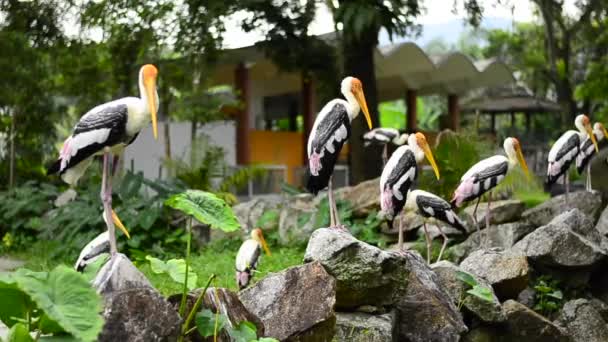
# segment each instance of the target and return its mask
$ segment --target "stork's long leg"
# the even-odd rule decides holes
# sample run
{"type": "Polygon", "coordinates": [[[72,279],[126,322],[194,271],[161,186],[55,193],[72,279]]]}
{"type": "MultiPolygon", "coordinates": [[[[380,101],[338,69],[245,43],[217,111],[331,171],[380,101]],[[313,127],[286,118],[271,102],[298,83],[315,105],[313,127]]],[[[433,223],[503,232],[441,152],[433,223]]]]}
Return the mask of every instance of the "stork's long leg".
{"type": "Polygon", "coordinates": [[[330,227],[335,227],[336,223],[334,215],[333,203],[334,199],[333,200],[332,181],[332,177],[331,175],[328,184],[328,204],[330,215],[330,227]]]}
{"type": "Polygon", "coordinates": [[[383,152],[382,156],[383,160],[383,168],[385,167],[388,159],[388,153],[387,148],[388,144],[385,144],[383,148],[383,152]]]}
{"type": "Polygon", "coordinates": [[[446,247],[448,242],[448,238],[446,234],[443,231],[440,225],[437,225],[438,228],[440,233],[443,238],[443,243],[438,257],[436,261],[437,262],[439,262],[446,247]]]}
{"type": "Polygon", "coordinates": [[[485,234],[484,245],[487,249],[487,245],[489,240],[489,232],[491,217],[490,219],[491,211],[492,191],[488,192],[488,198],[486,216],[485,218],[486,222],[486,229],[485,234]]]}
{"type": "Polygon", "coordinates": [[[118,155],[114,155],[113,158],[111,170],[112,170],[110,177],[114,177],[116,173],[117,169],[117,167],[119,163],[120,156],[118,155]]]}
{"type": "Polygon", "coordinates": [[[567,171],[565,175],[564,173],[564,180],[566,191],[566,198],[565,196],[566,201],[566,205],[569,206],[569,176],[567,171]]]}
{"type": "Polygon", "coordinates": [[[426,243],[427,249],[427,263],[430,264],[431,258],[431,248],[432,242],[429,235],[426,223],[426,220],[423,225],[424,230],[425,234],[426,243]]]}
{"type": "Polygon", "coordinates": [[[400,215],[399,220],[399,225],[398,244],[398,248],[400,252],[403,252],[403,215],[400,215]]]}
{"type": "Polygon", "coordinates": [[[592,184],[590,170],[591,162],[589,162],[587,166],[587,191],[591,192],[592,190],[592,184]]]}
{"type": "Polygon", "coordinates": [[[102,182],[101,191],[101,198],[103,205],[106,222],[109,234],[110,250],[112,256],[116,255],[117,252],[114,223],[112,217],[112,191],[110,169],[109,160],[111,156],[108,148],[104,151],[103,160],[102,182]]]}
{"type": "Polygon", "coordinates": [[[481,246],[481,234],[477,218],[476,214],[481,198],[481,197],[482,196],[478,197],[476,204],[474,208],[473,215],[472,214],[473,218],[474,224],[476,228],[478,236],[479,242],[479,246],[481,246]]]}

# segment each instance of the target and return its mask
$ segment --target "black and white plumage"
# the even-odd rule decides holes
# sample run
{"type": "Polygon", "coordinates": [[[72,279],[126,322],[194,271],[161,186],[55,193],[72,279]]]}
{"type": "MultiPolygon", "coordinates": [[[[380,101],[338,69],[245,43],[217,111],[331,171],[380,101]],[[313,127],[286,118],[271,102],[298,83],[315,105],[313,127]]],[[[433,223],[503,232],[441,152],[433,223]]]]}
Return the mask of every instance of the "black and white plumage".
{"type": "Polygon", "coordinates": [[[267,256],[271,254],[264,239],[261,229],[257,228],[252,231],[251,238],[243,242],[237,254],[235,263],[236,269],[236,276],[237,286],[241,289],[245,288],[248,285],[253,273],[256,269],[262,249],[266,252],[267,256]]]}
{"type": "Polygon", "coordinates": [[[546,185],[550,186],[563,176],[566,186],[568,182],[567,172],[571,165],[577,157],[580,151],[581,144],[586,138],[590,137],[592,143],[597,151],[597,143],[593,134],[588,117],[585,115],[578,115],[575,120],[575,125],[578,131],[572,130],[566,131],[553,145],[550,150],[548,157],[548,165],[546,181],[546,185]]]}
{"type": "Polygon", "coordinates": [[[372,125],[364,95],[361,82],[353,77],[346,77],[341,83],[341,91],[346,100],[340,99],[333,99],[323,107],[316,118],[308,138],[307,150],[308,162],[308,172],[307,188],[309,192],[316,194],[324,188],[329,187],[328,192],[330,207],[330,217],[332,227],[340,226],[331,186],[331,179],[333,171],[342,147],[351,134],[351,123],[362,110],[370,130],[372,125]]]}
{"type": "Polygon", "coordinates": [[[385,146],[390,143],[398,146],[402,145],[406,143],[409,135],[405,133],[401,134],[397,129],[391,128],[383,128],[379,127],[371,130],[363,135],[364,146],[376,145],[381,146],[385,146]]]}
{"type": "Polygon", "coordinates": [[[104,231],[91,241],[82,249],[76,262],[74,267],[76,271],[81,272],[86,268],[86,266],[94,262],[105,254],[110,254],[110,248],[109,235],[108,231],[104,231]]]}
{"type": "MultiPolygon", "coordinates": [[[[466,234],[467,232],[464,222],[461,220],[453,210],[451,205],[443,199],[431,193],[421,190],[413,190],[409,192],[405,206],[405,211],[415,212],[427,219],[433,219],[447,224],[466,234]]],[[[441,260],[442,255],[448,242],[448,238],[443,231],[440,223],[437,226],[444,240],[437,261],[441,260]]],[[[426,221],[424,224],[425,233],[427,240],[427,261],[430,261],[431,242],[426,227],[426,221]]]]}
{"type": "MultiPolygon", "coordinates": [[[[578,173],[582,174],[586,168],[587,174],[586,187],[587,191],[592,191],[590,172],[590,164],[591,158],[592,160],[596,153],[595,147],[592,140],[588,137],[580,144],[580,151],[576,159],[576,165],[578,173]]],[[[608,132],[602,124],[596,121],[593,128],[593,134],[599,147],[603,147],[605,143],[605,139],[608,135],[608,132]]]]}

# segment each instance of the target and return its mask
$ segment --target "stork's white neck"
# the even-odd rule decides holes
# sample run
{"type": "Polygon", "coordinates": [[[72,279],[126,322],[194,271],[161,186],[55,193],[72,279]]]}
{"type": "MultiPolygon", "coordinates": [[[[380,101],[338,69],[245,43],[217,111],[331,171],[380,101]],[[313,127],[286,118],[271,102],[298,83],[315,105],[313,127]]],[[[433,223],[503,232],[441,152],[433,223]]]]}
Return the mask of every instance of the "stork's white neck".
{"type": "Polygon", "coordinates": [[[393,143],[396,145],[402,145],[406,142],[407,142],[409,136],[407,135],[409,134],[402,134],[397,136],[393,139],[393,143]]]}
{"type": "Polygon", "coordinates": [[[343,85],[341,91],[343,95],[347,101],[348,105],[347,111],[351,121],[357,117],[360,111],[360,107],[357,101],[350,88],[350,84],[349,83],[347,87],[343,85]]]}
{"type": "Polygon", "coordinates": [[[408,144],[414,153],[415,158],[417,163],[419,163],[424,160],[425,156],[424,152],[417,143],[415,134],[411,134],[408,138],[408,144]]]}
{"type": "Polygon", "coordinates": [[[588,136],[588,134],[582,121],[577,118],[575,121],[575,125],[579,132],[579,135],[582,137],[580,138],[584,138],[588,136]]]}
{"type": "Polygon", "coordinates": [[[138,82],[140,97],[144,104],[147,113],[150,111],[148,104],[148,97],[145,89],[143,77],[143,68],[142,68],[139,73],[138,82]]]}
{"type": "Polygon", "coordinates": [[[506,139],[503,145],[503,147],[507,156],[509,163],[509,170],[513,167],[518,164],[517,154],[513,145],[513,144],[510,138],[506,139]]]}

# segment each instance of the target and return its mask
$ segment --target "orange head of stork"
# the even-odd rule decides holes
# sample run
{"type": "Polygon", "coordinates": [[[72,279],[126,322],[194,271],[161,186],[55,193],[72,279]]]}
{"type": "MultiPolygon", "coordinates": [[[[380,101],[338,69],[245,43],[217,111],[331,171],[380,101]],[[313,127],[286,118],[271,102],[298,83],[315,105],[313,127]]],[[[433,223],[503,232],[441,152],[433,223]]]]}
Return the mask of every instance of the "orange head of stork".
{"type": "Polygon", "coordinates": [[[581,134],[585,134],[586,133],[589,138],[590,138],[594,145],[596,152],[599,152],[599,150],[597,142],[595,136],[594,136],[592,127],[589,119],[586,115],[582,114],[576,117],[575,121],[575,125],[577,128],[581,133],[581,134]]]}
{"type": "Polygon", "coordinates": [[[521,144],[520,144],[519,140],[513,137],[509,137],[505,139],[503,146],[509,160],[510,164],[519,164],[525,173],[526,177],[530,178],[530,175],[528,167],[522,152],[521,144]]]}
{"type": "Polygon", "coordinates": [[[427,159],[435,174],[437,179],[440,179],[440,175],[438,167],[436,163],[430,147],[423,133],[417,132],[417,133],[409,135],[408,140],[408,145],[413,150],[416,157],[416,161],[418,162],[422,161],[425,156],[427,159]]]}
{"type": "Polygon", "coordinates": [[[252,239],[260,244],[266,254],[270,256],[272,254],[271,253],[263,235],[261,228],[257,228],[253,230],[252,229],[251,236],[252,239]]]}
{"type": "MultiPolygon", "coordinates": [[[[372,129],[372,123],[363,90],[362,82],[358,79],[354,77],[348,77],[344,78],[341,84],[341,90],[344,96],[348,99],[353,97],[359,106],[365,117],[369,129],[372,129]]],[[[358,110],[355,110],[352,114],[354,119],[358,114],[358,110]]]]}
{"type": "MultiPolygon", "coordinates": [[[[603,139],[608,139],[608,132],[603,124],[599,122],[596,122],[593,127],[594,129],[594,131],[601,132],[603,136],[603,139]]],[[[600,140],[602,140],[601,138],[600,140]]]]}
{"type": "Polygon", "coordinates": [[[141,67],[140,72],[140,88],[143,88],[151,118],[153,129],[154,138],[157,139],[158,137],[157,119],[158,101],[158,97],[156,89],[156,82],[158,74],[158,70],[154,65],[150,64],[146,64],[141,67]]]}

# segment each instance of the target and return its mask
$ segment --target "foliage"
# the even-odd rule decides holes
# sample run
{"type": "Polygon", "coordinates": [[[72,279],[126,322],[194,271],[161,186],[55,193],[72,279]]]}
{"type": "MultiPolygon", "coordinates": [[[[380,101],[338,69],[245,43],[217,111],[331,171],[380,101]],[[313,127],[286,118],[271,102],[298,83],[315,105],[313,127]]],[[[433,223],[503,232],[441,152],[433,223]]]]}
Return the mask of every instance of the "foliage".
{"type": "MultiPolygon", "coordinates": [[[[478,284],[477,280],[470,274],[466,272],[460,270],[456,272],[456,278],[469,287],[466,293],[472,296],[474,296],[482,300],[490,303],[494,302],[494,298],[493,291],[489,288],[485,286],[478,284]]],[[[459,304],[460,308],[466,298],[462,298],[459,304]]]]}
{"type": "Polygon", "coordinates": [[[231,208],[225,202],[215,195],[211,193],[198,190],[186,190],[188,191],[173,196],[165,201],[165,205],[181,211],[186,214],[192,216],[200,222],[209,226],[214,229],[219,229],[226,232],[230,232],[238,230],[240,225],[231,208]]]}
{"type": "Polygon", "coordinates": [[[174,281],[179,284],[183,285],[186,278],[188,283],[187,288],[191,290],[196,288],[198,276],[190,268],[188,271],[189,273],[187,279],[185,275],[186,271],[186,264],[184,259],[171,259],[166,262],[148,255],[146,258],[150,263],[150,267],[152,271],[157,274],[166,274],[174,281]]]}
{"type": "Polygon", "coordinates": [[[535,291],[534,301],[534,305],[533,309],[542,315],[547,316],[547,317],[560,309],[563,304],[564,300],[563,292],[559,289],[560,282],[548,276],[541,276],[536,280],[536,284],[533,287],[535,291]]]}
{"type": "Polygon", "coordinates": [[[84,341],[95,341],[103,326],[103,319],[100,313],[102,309],[101,299],[84,276],[70,268],[61,265],[49,272],[34,272],[27,269],[19,269],[14,272],[0,275],[0,297],[3,303],[10,303],[10,305],[3,305],[0,309],[0,320],[9,327],[14,327],[11,331],[11,336],[21,336],[25,332],[33,331],[44,334],[70,334],[73,338],[84,341]]]}
{"type": "Polygon", "coordinates": [[[279,340],[272,338],[263,337],[258,340],[257,333],[257,328],[253,323],[246,321],[242,321],[233,327],[228,324],[229,318],[223,314],[215,313],[209,309],[205,309],[198,313],[196,317],[196,323],[198,332],[204,337],[210,337],[216,335],[220,330],[224,329],[235,342],[274,342],[279,340]]]}

